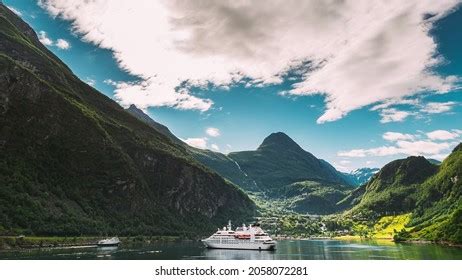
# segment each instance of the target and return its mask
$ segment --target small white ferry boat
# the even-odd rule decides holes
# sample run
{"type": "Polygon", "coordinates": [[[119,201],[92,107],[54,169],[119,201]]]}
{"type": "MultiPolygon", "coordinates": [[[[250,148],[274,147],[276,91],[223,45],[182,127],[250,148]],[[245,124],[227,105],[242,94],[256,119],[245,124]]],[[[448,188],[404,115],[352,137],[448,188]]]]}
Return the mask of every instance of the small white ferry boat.
{"type": "Polygon", "coordinates": [[[246,226],[245,224],[241,227],[237,227],[236,230],[232,230],[231,222],[230,220],[227,227],[223,227],[223,229],[218,229],[216,233],[206,239],[202,240],[207,248],[220,249],[230,249],[253,250],[276,250],[276,242],[266,233],[262,230],[258,224],[246,226]]]}
{"type": "Polygon", "coordinates": [[[112,237],[114,238],[105,239],[98,241],[97,245],[101,247],[112,247],[119,246],[120,242],[121,243],[118,237],[112,237]]]}

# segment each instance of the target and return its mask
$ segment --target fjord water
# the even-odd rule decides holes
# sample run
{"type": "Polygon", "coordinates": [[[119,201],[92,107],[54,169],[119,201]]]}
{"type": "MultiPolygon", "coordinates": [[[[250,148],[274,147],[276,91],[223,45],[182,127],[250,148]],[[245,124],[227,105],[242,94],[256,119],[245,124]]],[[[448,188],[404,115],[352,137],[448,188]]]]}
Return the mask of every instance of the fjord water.
{"type": "Polygon", "coordinates": [[[118,248],[79,247],[69,248],[37,249],[12,251],[0,251],[0,259],[154,259],[201,259],[210,260],[214,259],[225,260],[233,259],[240,260],[250,259],[255,260],[274,260],[278,259],[291,260],[341,260],[358,259],[362,260],[373,259],[448,259],[462,259],[462,248],[441,246],[433,244],[397,244],[387,241],[358,241],[352,242],[348,241],[328,240],[283,240],[278,242],[278,251],[260,251],[207,249],[199,242],[164,242],[135,246],[122,246],[118,248]]]}

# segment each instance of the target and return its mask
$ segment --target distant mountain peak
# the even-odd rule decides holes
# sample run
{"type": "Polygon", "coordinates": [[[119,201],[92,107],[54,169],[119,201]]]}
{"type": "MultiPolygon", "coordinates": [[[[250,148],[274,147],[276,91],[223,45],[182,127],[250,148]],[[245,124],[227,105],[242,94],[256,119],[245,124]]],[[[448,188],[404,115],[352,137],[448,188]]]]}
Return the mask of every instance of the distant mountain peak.
{"type": "Polygon", "coordinates": [[[351,174],[362,173],[360,172],[371,171],[378,171],[381,169],[379,168],[371,167],[373,168],[367,167],[361,167],[363,168],[358,168],[350,172],[351,174]]]}
{"type": "Polygon", "coordinates": [[[351,184],[358,186],[363,184],[367,182],[370,178],[380,170],[379,168],[373,168],[366,167],[362,168],[359,168],[352,171],[348,173],[344,173],[345,176],[351,184]]]}
{"type": "Polygon", "coordinates": [[[171,139],[174,142],[178,144],[183,142],[174,136],[167,127],[157,122],[148,115],[142,110],[137,107],[136,105],[132,104],[125,110],[133,116],[147,124],[155,129],[159,132],[171,139]]]}
{"type": "Polygon", "coordinates": [[[272,133],[264,139],[262,143],[258,148],[258,150],[266,149],[270,148],[278,148],[293,149],[302,150],[302,148],[292,139],[286,134],[282,132],[274,132],[276,133],[272,133]]]}
{"type": "Polygon", "coordinates": [[[378,173],[377,178],[384,181],[397,180],[406,185],[420,183],[433,174],[437,171],[438,167],[428,161],[425,157],[421,156],[411,156],[404,159],[399,159],[391,162],[384,166],[378,173]]]}
{"type": "Polygon", "coordinates": [[[137,110],[142,111],[142,110],[138,108],[135,104],[131,104],[128,109],[135,110],[137,110]]]}

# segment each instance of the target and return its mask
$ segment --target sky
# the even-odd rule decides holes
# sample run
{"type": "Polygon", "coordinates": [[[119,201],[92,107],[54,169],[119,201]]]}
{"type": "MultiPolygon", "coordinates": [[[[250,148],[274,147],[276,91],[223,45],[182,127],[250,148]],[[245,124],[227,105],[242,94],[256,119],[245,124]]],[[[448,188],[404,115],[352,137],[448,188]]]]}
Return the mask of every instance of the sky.
{"type": "Polygon", "coordinates": [[[64,0],[3,0],[7,5],[33,27],[42,42],[68,65],[78,77],[125,107],[135,103],[155,120],[169,127],[172,132],[188,144],[225,153],[256,149],[266,136],[277,131],[285,132],[303,148],[318,157],[328,161],[342,172],[364,167],[380,167],[394,159],[415,155],[443,160],[462,139],[462,10],[460,1],[448,0],[371,1],[367,0],[259,1],[236,0],[232,1],[137,0],[125,1],[94,0],[90,1],[64,0]]]}

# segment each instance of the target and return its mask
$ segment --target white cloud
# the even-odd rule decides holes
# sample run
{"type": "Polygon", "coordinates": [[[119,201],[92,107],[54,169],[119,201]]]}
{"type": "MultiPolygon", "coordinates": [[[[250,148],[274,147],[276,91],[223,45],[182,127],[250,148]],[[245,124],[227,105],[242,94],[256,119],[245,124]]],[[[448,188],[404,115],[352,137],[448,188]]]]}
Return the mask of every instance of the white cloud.
{"type": "Polygon", "coordinates": [[[460,133],[447,131],[445,130],[436,130],[426,134],[429,139],[434,140],[450,140],[455,139],[459,137],[460,133]]]}
{"type": "Polygon", "coordinates": [[[382,118],[381,121],[383,123],[393,122],[397,122],[405,120],[408,116],[413,116],[416,118],[423,118],[427,114],[438,114],[448,112],[452,110],[452,109],[457,103],[452,101],[446,102],[429,102],[423,105],[421,100],[417,98],[415,99],[403,99],[389,100],[374,106],[369,110],[374,111],[378,111],[382,118]],[[395,109],[390,107],[396,105],[408,105],[412,107],[411,112],[404,111],[395,109]]]}
{"type": "Polygon", "coordinates": [[[191,95],[184,91],[176,92],[170,92],[168,85],[160,83],[155,85],[151,79],[147,79],[140,82],[120,82],[111,81],[111,85],[115,86],[115,98],[122,106],[127,107],[134,103],[139,109],[146,109],[147,107],[158,106],[162,106],[173,107],[182,110],[189,110],[193,109],[203,111],[207,111],[214,103],[208,99],[202,99],[195,96],[191,95]],[[169,92],[168,94],[162,94],[162,92],[169,92]],[[151,91],[155,88],[155,92],[151,91]]]}
{"type": "Polygon", "coordinates": [[[386,132],[382,137],[386,140],[394,143],[391,145],[365,149],[354,149],[346,151],[338,151],[337,156],[357,158],[370,157],[392,156],[401,155],[422,155],[430,158],[441,159],[446,157],[450,153],[451,149],[458,144],[458,138],[462,135],[462,131],[457,129],[453,129],[452,132],[444,130],[436,130],[425,134],[428,138],[421,140],[416,140],[416,138],[423,137],[417,134],[406,134],[395,132],[386,132]],[[444,140],[442,142],[436,140],[444,140]]]}
{"type": "Polygon", "coordinates": [[[441,161],[443,161],[450,153],[449,152],[445,153],[432,155],[429,157],[427,158],[435,159],[441,161]]]}
{"type": "Polygon", "coordinates": [[[420,100],[418,99],[392,99],[383,102],[372,107],[371,110],[372,111],[380,110],[388,108],[393,105],[406,105],[419,106],[420,102],[420,100]]]}
{"type": "Polygon", "coordinates": [[[348,151],[342,151],[338,153],[339,156],[350,157],[356,157],[377,156],[383,156],[396,155],[401,153],[401,151],[399,148],[391,146],[383,146],[381,147],[374,148],[368,149],[355,149],[348,151]]]}
{"type": "Polygon", "coordinates": [[[400,122],[404,121],[407,117],[411,115],[411,112],[401,111],[394,108],[387,108],[389,109],[384,109],[380,111],[381,120],[379,121],[382,123],[396,122],[400,122]]]}
{"type": "Polygon", "coordinates": [[[397,144],[401,150],[400,152],[404,154],[411,155],[433,155],[441,153],[445,150],[449,149],[450,145],[449,143],[437,143],[426,140],[427,141],[398,141],[397,144]]]}
{"type": "Polygon", "coordinates": [[[219,146],[217,144],[213,144],[212,143],[211,148],[216,151],[220,151],[219,146]]]}
{"type": "Polygon", "coordinates": [[[456,106],[456,103],[454,102],[430,102],[426,104],[421,110],[423,112],[431,114],[441,113],[450,111],[455,104],[456,106]]]}
{"type": "Polygon", "coordinates": [[[8,6],[7,4],[8,9],[9,9],[17,15],[20,16],[22,16],[22,13],[17,9],[11,6],[8,6]]]}
{"type": "Polygon", "coordinates": [[[84,80],[84,82],[93,87],[96,83],[97,82],[93,79],[88,77],[84,80]]]}
{"type": "Polygon", "coordinates": [[[219,129],[218,128],[210,127],[206,129],[206,134],[212,137],[217,137],[221,135],[221,133],[219,129]]]}
{"type": "Polygon", "coordinates": [[[348,167],[341,164],[333,163],[332,166],[333,164],[334,168],[341,172],[342,172],[346,173],[351,171],[351,168],[348,167]]]}
{"type": "Polygon", "coordinates": [[[116,87],[118,84],[118,82],[114,81],[111,79],[106,79],[102,82],[108,85],[110,85],[116,87]]]}
{"type": "Polygon", "coordinates": [[[71,46],[69,42],[63,39],[58,39],[55,44],[55,42],[52,39],[48,37],[48,34],[44,31],[39,31],[38,34],[39,41],[44,45],[47,46],[55,46],[59,48],[60,49],[66,50],[70,48],[71,46]]]}
{"type": "Polygon", "coordinates": [[[415,136],[410,134],[406,134],[395,132],[387,132],[382,135],[383,139],[390,141],[407,140],[412,140],[416,137],[415,136]]]}
{"type": "Polygon", "coordinates": [[[108,0],[81,1],[77,0],[39,0],[40,5],[51,14],[72,22],[74,31],[81,35],[82,39],[113,51],[116,59],[122,68],[149,82],[144,86],[132,83],[115,88],[116,97],[122,105],[134,103],[141,108],[149,106],[168,106],[184,109],[208,110],[213,104],[211,100],[193,96],[188,88],[178,91],[178,86],[183,80],[197,86],[206,86],[209,82],[219,86],[229,86],[247,76],[251,85],[259,87],[283,81],[282,75],[290,69],[307,61],[312,62],[298,70],[302,74],[301,81],[288,93],[298,95],[325,94],[327,111],[318,119],[319,123],[337,120],[353,110],[369,105],[413,95],[423,91],[448,92],[458,79],[437,75],[431,69],[442,61],[438,56],[436,43],[429,33],[434,22],[454,9],[458,0],[360,1],[291,1],[275,0],[270,5],[265,1],[215,1],[211,0],[195,1],[158,1],[142,0],[124,1],[114,5],[108,0]]]}
{"type": "Polygon", "coordinates": [[[60,49],[66,50],[70,48],[71,46],[69,42],[63,39],[58,39],[55,45],[60,49]]]}
{"type": "Polygon", "coordinates": [[[182,141],[191,146],[194,147],[201,149],[206,149],[207,147],[207,138],[188,138],[186,139],[181,139],[182,141]]]}
{"type": "Polygon", "coordinates": [[[46,32],[44,31],[39,31],[38,36],[39,40],[42,44],[46,46],[50,46],[53,45],[53,41],[48,37],[46,32]]]}
{"type": "Polygon", "coordinates": [[[450,145],[449,143],[437,143],[429,141],[398,141],[395,146],[384,146],[375,148],[367,149],[356,149],[348,151],[342,151],[338,153],[339,156],[350,157],[384,156],[403,155],[426,155],[424,156],[440,154],[444,151],[449,149],[450,145]]]}

